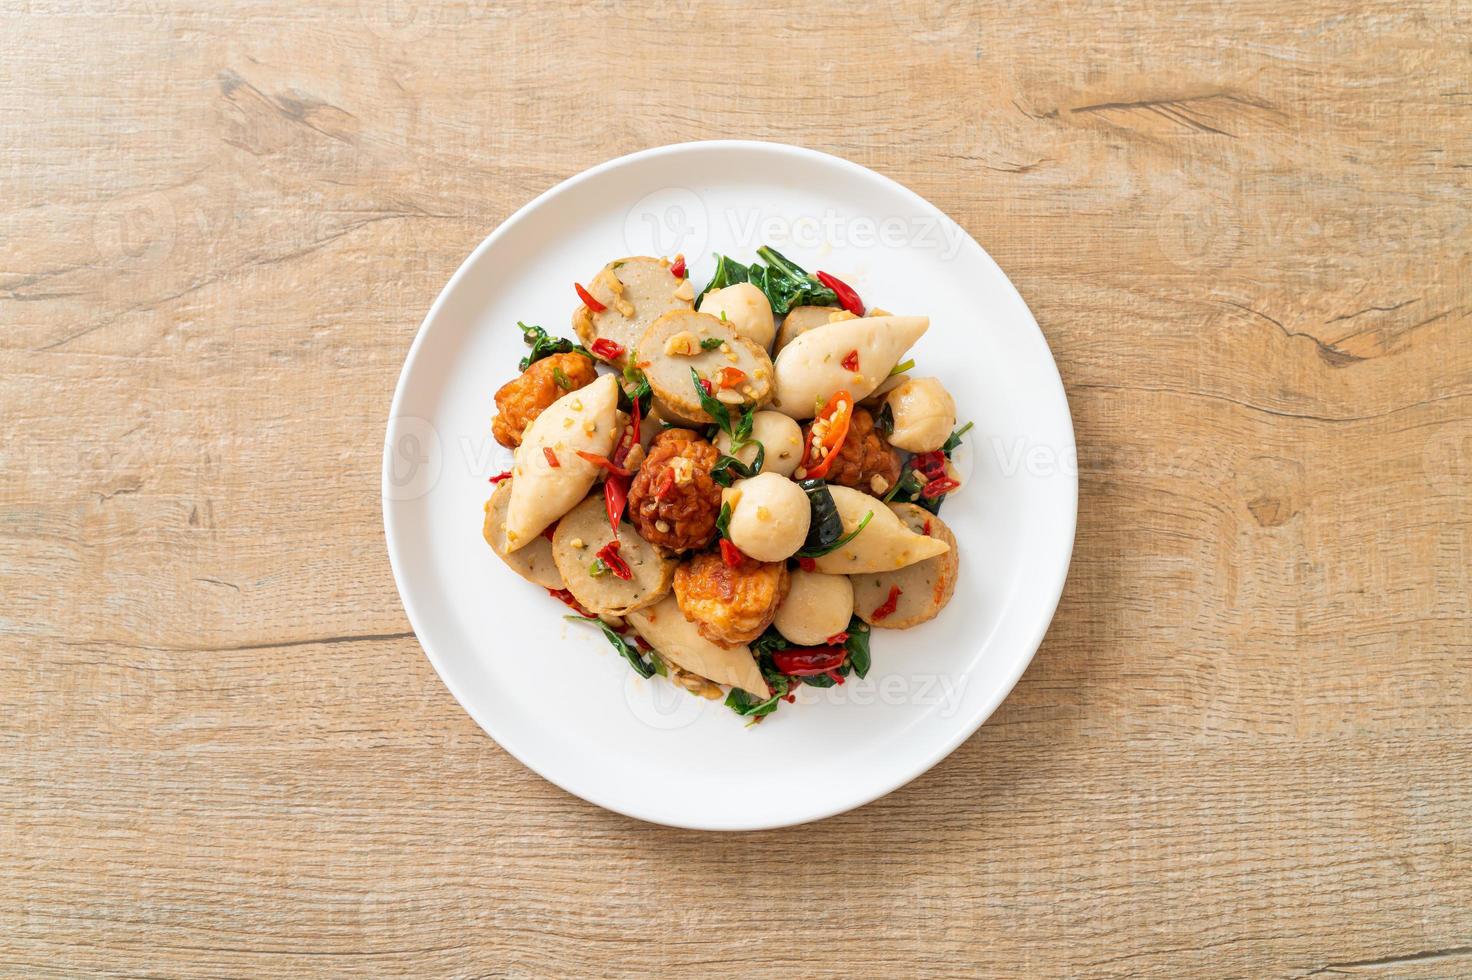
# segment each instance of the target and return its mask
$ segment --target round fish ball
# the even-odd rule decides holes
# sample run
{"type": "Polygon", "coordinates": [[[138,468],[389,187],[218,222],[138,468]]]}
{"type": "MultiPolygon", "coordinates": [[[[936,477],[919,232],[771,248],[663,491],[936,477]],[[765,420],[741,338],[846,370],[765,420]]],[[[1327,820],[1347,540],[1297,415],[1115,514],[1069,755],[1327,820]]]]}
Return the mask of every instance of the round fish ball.
{"type": "Polygon", "coordinates": [[[916,378],[906,381],[888,394],[886,401],[892,413],[893,429],[888,441],[895,447],[912,452],[928,452],[940,449],[949,437],[956,425],[956,407],[953,399],[937,378],[916,378]]]}
{"type": "Polygon", "coordinates": [[[739,481],[724,493],[724,498],[732,507],[729,529],[729,536],[733,544],[749,557],[764,562],[783,561],[795,553],[803,544],[809,531],[811,512],[807,496],[796,483],[775,473],[762,473],[750,479],[739,481]]]}
{"type": "Polygon", "coordinates": [[[774,624],[783,637],[796,644],[808,646],[821,645],[830,637],[847,629],[854,610],[854,588],[848,576],[798,570],[791,573],[789,592],[776,613],[774,624]]]}
{"type": "MultiPolygon", "coordinates": [[[[802,460],[803,450],[801,430],[797,422],[781,412],[765,410],[754,413],[752,438],[764,446],[763,472],[790,476],[802,460]]],[[[749,444],[733,455],[750,467],[756,455],[756,445],[749,444]]],[[[731,438],[723,431],[716,436],[715,447],[723,454],[730,454],[731,438]]]]}
{"type": "Polygon", "coordinates": [[[706,293],[699,306],[698,311],[726,320],[735,332],[770,350],[776,335],[775,319],[769,301],[760,289],[749,283],[739,283],[706,293]]]}

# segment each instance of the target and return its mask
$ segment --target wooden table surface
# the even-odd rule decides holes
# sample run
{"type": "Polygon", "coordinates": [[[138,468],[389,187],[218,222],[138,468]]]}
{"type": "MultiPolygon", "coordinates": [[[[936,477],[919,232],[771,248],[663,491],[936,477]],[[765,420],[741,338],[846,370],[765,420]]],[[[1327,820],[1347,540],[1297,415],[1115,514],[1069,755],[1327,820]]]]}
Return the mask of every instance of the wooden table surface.
{"type": "Polygon", "coordinates": [[[1472,973],[1472,296],[1468,286],[1472,179],[1472,11],[1461,2],[1000,5],[918,1],[792,12],[764,2],[444,4],[410,0],[113,4],[14,0],[0,3],[0,950],[5,975],[833,975],[1467,976],[1472,973]],[[1065,379],[1080,446],[1080,516],[1071,576],[1055,622],[1030,670],[989,724],[934,770],[878,803],[816,825],[734,837],[663,829],[599,810],[543,782],[485,737],[437,680],[407,625],[384,552],[378,480],[383,425],[400,364],[427,306],[464,256],[512,210],[561,179],[617,154],[673,141],[736,136],[792,141],[840,154],[905,182],[955,217],[1005,268],[1037,316],[1065,379]]]}

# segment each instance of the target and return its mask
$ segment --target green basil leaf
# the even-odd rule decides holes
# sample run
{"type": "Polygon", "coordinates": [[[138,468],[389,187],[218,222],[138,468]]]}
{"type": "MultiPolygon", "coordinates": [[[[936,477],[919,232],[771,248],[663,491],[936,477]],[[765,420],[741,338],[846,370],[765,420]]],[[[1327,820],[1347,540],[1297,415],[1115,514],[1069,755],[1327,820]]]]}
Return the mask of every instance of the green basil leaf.
{"type": "Polygon", "coordinates": [[[592,354],[579,345],[568,339],[551,337],[543,328],[537,325],[528,325],[518,320],[518,327],[522,330],[524,342],[532,349],[519,363],[519,369],[524,371],[533,363],[553,354],[577,352],[592,359],[592,354]]]}
{"type": "Polygon", "coordinates": [[[733,455],[721,455],[709,473],[713,480],[722,486],[727,487],[731,486],[735,478],[747,479],[758,475],[762,470],[764,463],[764,446],[757,441],[757,451],[750,466],[733,455]]]}
{"type": "Polygon", "coordinates": [[[779,707],[782,698],[789,693],[789,685],[787,679],[781,675],[774,676],[769,674],[767,680],[773,691],[772,695],[763,701],[757,699],[740,688],[732,688],[724,703],[729,708],[741,716],[759,718],[771,713],[779,707]]]}
{"type": "Polygon", "coordinates": [[[704,412],[711,417],[722,430],[733,437],[734,444],[734,435],[728,407],[706,391],[696,370],[691,367],[691,377],[701,405],[704,412]]]}
{"type": "MultiPolygon", "coordinates": [[[[700,341],[700,348],[705,351],[710,351],[719,348],[725,341],[719,337],[708,337],[700,341]]],[[[724,317],[724,310],[721,315],[724,317]]]]}
{"type": "Polygon", "coordinates": [[[924,479],[913,469],[906,469],[893,487],[883,496],[882,501],[888,503],[892,501],[899,502],[912,502],[920,498],[924,483],[924,479]]]}
{"type": "Polygon", "coordinates": [[[969,422],[953,432],[941,448],[948,458],[952,452],[960,446],[963,436],[974,426],[974,422],[969,422]]]}
{"type": "Polygon", "coordinates": [[[859,678],[866,677],[871,665],[871,655],[869,643],[871,634],[869,625],[855,615],[847,628],[849,636],[845,643],[845,647],[854,672],[859,678]]]}
{"type": "Polygon", "coordinates": [[[716,523],[716,529],[719,537],[725,538],[729,538],[729,525],[732,514],[732,509],[729,502],[723,502],[716,523]]]}
{"type": "Polygon", "coordinates": [[[748,407],[742,411],[741,417],[732,434],[733,446],[733,451],[742,448],[751,440],[751,436],[754,426],[754,407],[748,407]]]}
{"type": "Polygon", "coordinates": [[[803,544],[803,549],[821,549],[831,544],[843,535],[843,524],[835,503],[825,481],[820,478],[799,481],[799,486],[807,496],[811,513],[809,533],[803,544]]]}
{"type": "Polygon", "coordinates": [[[893,434],[893,428],[894,422],[892,408],[888,401],[885,401],[874,418],[875,426],[881,433],[887,437],[893,434]]]}
{"type": "Polygon", "coordinates": [[[695,306],[699,307],[701,301],[708,292],[730,285],[748,281],[747,268],[726,256],[716,254],[717,265],[712,280],[701,290],[696,299],[695,306]]]}
{"type": "Polygon", "coordinates": [[[796,553],[796,557],[805,557],[814,558],[829,554],[848,543],[864,530],[874,515],[873,510],[867,512],[852,531],[842,536],[830,545],[813,549],[803,548],[796,553]]]}

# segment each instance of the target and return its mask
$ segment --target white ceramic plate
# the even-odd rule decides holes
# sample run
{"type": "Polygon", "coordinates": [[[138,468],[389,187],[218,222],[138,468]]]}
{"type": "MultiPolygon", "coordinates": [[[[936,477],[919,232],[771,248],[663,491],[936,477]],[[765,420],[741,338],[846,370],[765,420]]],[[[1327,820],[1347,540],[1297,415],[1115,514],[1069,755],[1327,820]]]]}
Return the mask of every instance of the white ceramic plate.
{"type": "Polygon", "coordinates": [[[869,802],[925,772],[972,734],[1006,696],[1030,661],[1052,617],[1068,568],[1077,514],[1076,450],[1065,394],[1046,343],[1027,307],[1001,270],[967,233],[928,202],[887,177],[833,156],[782,144],[724,141],[669,145],[613,160],[557,185],[513,215],[473,251],[438,297],[410,349],[394,397],[385,445],[383,488],[387,546],[406,612],[431,662],[449,689],[488,734],[531,769],[587,801],[643,820],[700,829],[761,829],[823,818],[869,802]],[[961,419],[977,423],[955,461],[968,479],[941,512],[960,540],[961,571],[954,599],[938,619],[909,631],[874,630],[870,676],[825,690],[804,687],[799,699],[753,727],[723,706],[636,676],[594,628],[563,621],[564,606],[504,568],[480,537],[488,476],[509,468],[512,455],[489,437],[494,390],[513,376],[524,349],[518,319],[572,337],[573,281],[587,281],[607,260],[624,255],[686,253],[697,289],[711,276],[714,251],[750,261],[766,242],[809,270],[824,269],[851,283],[870,306],[931,316],[932,328],[916,347],[917,375],[937,375],[955,395],[961,419]]]}

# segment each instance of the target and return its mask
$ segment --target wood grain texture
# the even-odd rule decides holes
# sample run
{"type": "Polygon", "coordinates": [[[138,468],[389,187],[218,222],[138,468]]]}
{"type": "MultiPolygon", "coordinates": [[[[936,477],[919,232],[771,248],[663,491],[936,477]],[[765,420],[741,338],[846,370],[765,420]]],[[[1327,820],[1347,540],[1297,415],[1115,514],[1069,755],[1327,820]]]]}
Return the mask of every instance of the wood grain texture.
{"type": "Polygon", "coordinates": [[[1465,3],[973,4],[907,1],[817,13],[758,3],[226,3],[6,1],[0,3],[0,965],[6,975],[707,975],[1467,976],[1472,970],[1472,290],[1472,59],[1465,3]],[[1081,514],[1073,570],[1056,621],[1030,671],[991,722],[932,773],[876,804],[815,826],[729,838],[650,827],[594,808],[542,782],[482,735],[433,675],[403,617],[384,552],[378,498],[379,444],[393,384],[419,319],[461,258],[510,211],[560,179],[624,151],[687,139],[731,136],[794,141],[843,155],[907,182],[973,232],[1013,279],[1041,322],[1067,385],[1080,445],[1081,514]]]}

